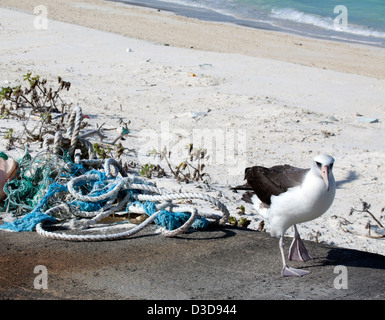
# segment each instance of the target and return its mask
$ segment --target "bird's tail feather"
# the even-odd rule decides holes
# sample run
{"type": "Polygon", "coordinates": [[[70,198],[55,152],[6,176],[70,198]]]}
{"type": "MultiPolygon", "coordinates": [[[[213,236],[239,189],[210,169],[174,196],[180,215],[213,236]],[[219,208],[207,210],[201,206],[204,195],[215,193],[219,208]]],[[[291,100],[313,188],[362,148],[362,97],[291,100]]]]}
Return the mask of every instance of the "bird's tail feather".
{"type": "Polygon", "coordinates": [[[251,190],[249,191],[253,190],[248,184],[247,182],[246,184],[235,186],[230,188],[230,190],[236,191],[241,190],[251,190]]]}
{"type": "Polygon", "coordinates": [[[257,212],[266,219],[268,219],[268,214],[270,207],[262,202],[258,197],[254,194],[251,198],[252,203],[257,212]]]}

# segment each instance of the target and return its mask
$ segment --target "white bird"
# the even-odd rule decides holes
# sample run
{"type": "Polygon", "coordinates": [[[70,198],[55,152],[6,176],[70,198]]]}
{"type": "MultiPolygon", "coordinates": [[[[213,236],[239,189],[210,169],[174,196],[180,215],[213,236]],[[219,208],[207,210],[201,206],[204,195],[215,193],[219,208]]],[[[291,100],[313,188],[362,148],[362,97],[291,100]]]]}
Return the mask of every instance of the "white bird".
{"type": "Polygon", "coordinates": [[[332,204],[334,200],[336,189],[336,183],[332,172],[334,160],[330,155],[321,154],[314,158],[310,169],[303,169],[294,167],[287,165],[281,165],[268,168],[256,166],[245,169],[245,178],[247,181],[246,185],[231,188],[237,190],[252,190],[255,194],[249,192],[244,195],[243,200],[252,202],[257,211],[267,220],[270,226],[270,234],[275,237],[279,237],[279,245],[282,257],[283,267],[281,274],[284,276],[303,276],[311,272],[305,270],[292,268],[287,265],[285,259],[283,238],[285,233],[290,226],[294,226],[294,238],[290,247],[288,256],[289,260],[305,261],[312,259],[299,235],[296,225],[300,223],[312,220],[317,218],[327,211],[332,204]]]}

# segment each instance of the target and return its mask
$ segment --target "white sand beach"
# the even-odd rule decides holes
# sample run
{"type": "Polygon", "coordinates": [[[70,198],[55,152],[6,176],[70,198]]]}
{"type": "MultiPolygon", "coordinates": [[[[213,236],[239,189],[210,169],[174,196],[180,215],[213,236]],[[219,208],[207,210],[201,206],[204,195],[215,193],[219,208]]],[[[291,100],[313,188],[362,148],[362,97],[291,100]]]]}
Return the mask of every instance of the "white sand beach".
{"type": "MultiPolygon", "coordinates": [[[[245,205],[247,218],[251,220],[250,228],[257,228],[261,219],[252,207],[241,202],[241,194],[232,192],[228,187],[243,183],[244,167],[254,165],[270,166],[285,163],[309,168],[313,155],[326,152],[335,158],[334,174],[339,185],[333,206],[322,217],[299,226],[301,238],[385,255],[385,239],[368,237],[367,223],[377,225],[368,214],[350,213],[352,207],[361,209],[361,199],[371,204],[371,212],[383,223],[385,163],[385,55],[384,49],[345,43],[318,40],[226,24],[207,22],[176,16],[172,13],[102,1],[0,1],[0,87],[17,85],[26,73],[31,72],[54,82],[60,76],[71,83],[71,88],[65,96],[65,100],[82,107],[93,125],[105,123],[105,127],[118,127],[120,119],[130,123],[131,137],[122,142],[125,147],[139,151],[137,156],[129,155],[130,159],[142,164],[153,161],[150,151],[155,148],[161,151],[165,145],[174,152],[176,163],[183,157],[185,144],[193,142],[196,147],[206,148],[210,158],[205,165],[211,179],[211,193],[228,206],[232,215],[239,217],[237,207],[245,205]],[[33,12],[35,5],[45,5],[48,11],[48,27],[40,30],[33,27],[36,16],[33,12]]],[[[179,183],[171,179],[160,179],[157,185],[176,190],[192,190],[195,185],[179,183]]],[[[0,129],[3,133],[16,122],[1,118],[0,129]]],[[[23,150],[15,149],[6,152],[16,158],[23,154],[23,150]]],[[[22,126],[14,128],[16,134],[22,130],[22,126]]],[[[108,136],[115,136],[116,132],[107,131],[108,136]]],[[[372,229],[371,236],[381,236],[372,229]]]]}

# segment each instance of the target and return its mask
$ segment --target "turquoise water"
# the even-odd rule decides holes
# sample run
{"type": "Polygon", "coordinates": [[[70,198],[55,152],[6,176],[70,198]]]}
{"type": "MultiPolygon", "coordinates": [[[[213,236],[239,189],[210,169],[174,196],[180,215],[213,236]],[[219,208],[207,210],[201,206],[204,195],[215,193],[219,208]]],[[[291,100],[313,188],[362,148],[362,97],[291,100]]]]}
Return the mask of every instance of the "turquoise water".
{"type": "Polygon", "coordinates": [[[346,0],[342,1],[328,0],[177,0],[176,2],[205,7],[242,18],[261,20],[266,20],[279,19],[314,25],[319,27],[330,28],[334,28],[333,21],[339,14],[334,12],[334,8],[339,5],[345,5],[347,13],[348,30],[350,25],[352,32],[362,33],[362,35],[385,36],[385,0],[346,0]]]}
{"type": "MultiPolygon", "coordinates": [[[[142,4],[156,7],[163,3],[172,3],[176,5],[184,5],[198,10],[198,14],[204,9],[234,18],[236,23],[252,26],[291,32],[303,35],[365,43],[385,47],[385,0],[259,0],[151,0],[147,1],[133,0],[142,4]]],[[[128,0],[120,0],[124,2],[133,2],[128,0]]]]}

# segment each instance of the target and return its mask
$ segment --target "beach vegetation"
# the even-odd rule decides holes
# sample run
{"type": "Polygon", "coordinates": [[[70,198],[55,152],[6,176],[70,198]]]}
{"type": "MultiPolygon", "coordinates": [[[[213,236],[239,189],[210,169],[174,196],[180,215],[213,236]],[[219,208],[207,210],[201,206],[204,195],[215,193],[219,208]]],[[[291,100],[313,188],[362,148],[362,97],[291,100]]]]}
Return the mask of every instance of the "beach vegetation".
{"type": "Polygon", "coordinates": [[[154,165],[149,163],[142,165],[141,170],[138,172],[143,176],[150,178],[154,176],[158,177],[171,176],[179,182],[189,183],[194,181],[197,182],[203,182],[207,184],[210,182],[210,178],[208,174],[205,170],[204,160],[208,158],[206,149],[199,148],[195,148],[192,143],[186,146],[186,156],[180,160],[172,159],[172,153],[165,146],[161,152],[156,151],[154,148],[149,154],[159,159],[159,165],[154,165]],[[165,168],[161,166],[162,162],[166,164],[165,168]]]}
{"type": "Polygon", "coordinates": [[[207,172],[205,172],[205,167],[204,160],[207,159],[207,150],[200,148],[194,148],[194,146],[191,142],[190,144],[186,146],[186,156],[183,160],[179,161],[173,161],[173,163],[180,163],[177,165],[172,165],[170,160],[172,155],[172,151],[168,151],[166,146],[160,154],[160,159],[163,160],[164,159],[170,171],[175,179],[179,182],[183,182],[188,183],[192,181],[199,181],[208,182],[209,176],[207,172]]]}
{"type": "Polygon", "coordinates": [[[14,130],[11,128],[10,128],[5,132],[4,136],[4,139],[8,140],[6,147],[7,150],[11,150],[14,145],[14,143],[16,139],[13,134],[14,134],[14,130]]]}
{"type": "Polygon", "coordinates": [[[243,217],[239,219],[238,222],[238,226],[242,228],[247,228],[248,226],[251,222],[250,220],[244,217],[243,217]]]}
{"type": "MultiPolygon", "coordinates": [[[[368,230],[366,235],[361,235],[370,238],[385,238],[385,222],[380,221],[385,218],[382,214],[385,212],[385,208],[381,208],[381,217],[376,217],[371,211],[371,204],[361,199],[360,199],[362,207],[361,209],[357,209],[352,207],[350,211],[349,216],[351,216],[355,213],[361,214],[360,218],[368,219],[365,228],[368,230]],[[374,236],[371,232],[373,229],[376,233],[374,236]],[[366,214],[364,216],[362,214],[366,214]]],[[[344,228],[343,231],[352,233],[348,228],[344,228]]],[[[345,219],[348,224],[352,223],[345,219]]]]}
{"type": "Polygon", "coordinates": [[[208,158],[206,149],[199,148],[194,148],[194,146],[191,142],[190,144],[186,146],[187,154],[185,158],[179,165],[172,168],[167,156],[171,157],[171,152],[167,152],[166,148],[163,151],[163,156],[166,161],[168,166],[178,181],[183,181],[187,183],[191,181],[204,181],[208,182],[209,177],[207,172],[205,172],[205,167],[204,160],[208,158]]]}
{"type": "Polygon", "coordinates": [[[228,223],[231,225],[236,226],[237,224],[237,218],[235,216],[231,216],[230,218],[229,216],[228,223]]]}
{"type": "MultiPolygon", "coordinates": [[[[63,93],[68,91],[71,87],[71,83],[58,76],[56,83],[49,84],[47,80],[38,75],[35,75],[30,72],[22,76],[21,84],[14,86],[7,86],[0,88],[0,119],[20,120],[20,123],[23,130],[16,133],[9,130],[5,132],[3,137],[7,141],[7,149],[10,150],[14,147],[20,146],[22,148],[30,143],[37,142],[48,145],[53,143],[55,134],[59,131],[67,132],[68,121],[71,115],[72,103],[67,103],[63,97],[63,93]]],[[[103,142],[102,140],[107,137],[102,133],[103,124],[96,129],[87,133],[82,136],[84,138],[94,135],[98,135],[101,141],[90,143],[96,156],[103,159],[116,157],[119,159],[128,149],[123,146],[120,140],[124,140],[126,136],[130,133],[129,127],[130,121],[125,121],[120,119],[121,130],[115,138],[110,142],[103,142]]],[[[71,142],[69,137],[66,137],[61,141],[62,147],[67,148],[71,142]]],[[[80,130],[90,125],[84,121],[80,125],[80,130]]],[[[82,115],[82,119],[90,117],[86,115],[82,115]]],[[[117,130],[115,128],[103,130],[117,130]]]]}
{"type": "Polygon", "coordinates": [[[153,178],[154,177],[161,178],[167,176],[166,173],[163,168],[158,165],[150,164],[151,163],[147,163],[143,165],[142,165],[139,171],[139,173],[140,175],[149,179],[153,178]]]}
{"type": "Polygon", "coordinates": [[[101,145],[98,143],[94,143],[93,146],[94,151],[99,158],[105,159],[110,157],[113,155],[111,154],[112,148],[110,147],[105,147],[101,145]]]}
{"type": "Polygon", "coordinates": [[[14,137],[12,135],[13,133],[13,129],[11,128],[9,128],[5,134],[4,137],[4,139],[10,140],[14,137]]]}
{"type": "Polygon", "coordinates": [[[57,84],[56,88],[52,87],[47,84],[47,79],[42,78],[38,75],[34,75],[30,72],[23,76],[23,81],[29,83],[24,87],[21,85],[2,87],[0,91],[1,114],[3,115],[6,110],[17,110],[21,108],[31,108],[34,113],[68,112],[69,107],[60,96],[62,91],[67,91],[71,88],[71,83],[63,80],[59,75],[57,80],[57,84]]]}
{"type": "Polygon", "coordinates": [[[230,225],[235,226],[237,226],[243,228],[247,228],[248,226],[251,222],[250,220],[244,217],[242,217],[238,219],[234,216],[230,216],[228,221],[230,225]]]}
{"type": "Polygon", "coordinates": [[[27,84],[25,85],[8,86],[0,88],[0,119],[11,119],[24,120],[22,123],[24,130],[23,134],[18,137],[19,143],[38,141],[42,141],[45,134],[54,132],[59,128],[50,126],[53,118],[53,114],[56,113],[55,118],[59,119],[61,126],[64,122],[64,116],[70,112],[70,105],[65,102],[61,96],[62,92],[70,90],[71,83],[63,80],[61,77],[57,77],[57,86],[50,86],[47,80],[38,75],[34,75],[30,72],[22,76],[22,82],[27,84]],[[27,124],[31,118],[39,119],[39,124],[32,129],[27,129],[27,124]],[[23,142],[22,139],[26,136],[27,137],[23,142]],[[27,113],[28,109],[31,112],[27,113]]]}
{"type": "Polygon", "coordinates": [[[243,215],[245,214],[245,209],[244,205],[239,205],[241,206],[237,207],[238,211],[239,209],[238,214],[243,215]]]}

